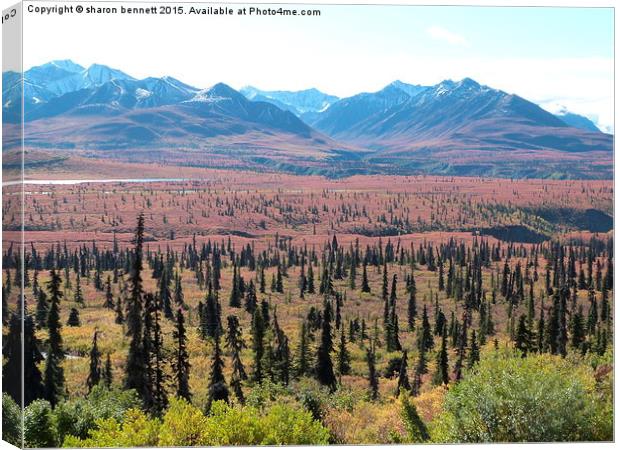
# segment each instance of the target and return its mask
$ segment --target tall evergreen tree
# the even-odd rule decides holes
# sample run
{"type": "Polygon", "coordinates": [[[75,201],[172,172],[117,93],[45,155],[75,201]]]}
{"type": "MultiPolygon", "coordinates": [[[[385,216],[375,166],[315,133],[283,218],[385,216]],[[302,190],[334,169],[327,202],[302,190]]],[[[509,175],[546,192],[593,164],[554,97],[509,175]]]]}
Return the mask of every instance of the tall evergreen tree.
{"type": "Polygon", "coordinates": [[[433,380],[436,385],[442,384],[446,385],[449,383],[448,364],[447,337],[447,330],[445,326],[442,333],[441,347],[437,354],[436,365],[436,371],[433,380]]]}
{"type": "Polygon", "coordinates": [[[367,270],[367,264],[364,260],[362,278],[361,291],[365,293],[370,293],[371,291],[368,279],[367,270]]]}
{"type": "Polygon", "coordinates": [[[113,374],[112,369],[111,356],[109,352],[107,354],[103,375],[104,382],[106,387],[109,389],[111,388],[113,381],[113,374]]]}
{"type": "Polygon", "coordinates": [[[338,372],[340,376],[350,374],[351,369],[350,362],[351,360],[350,355],[347,349],[346,334],[343,327],[340,334],[340,339],[339,343],[337,360],[338,372]]]}
{"type": "Polygon", "coordinates": [[[111,279],[110,275],[107,276],[105,287],[105,300],[104,307],[108,308],[109,309],[114,309],[115,304],[114,303],[114,299],[112,291],[111,279]]]}
{"type": "Polygon", "coordinates": [[[22,322],[19,312],[10,316],[7,335],[3,338],[3,391],[8,393],[18,405],[25,407],[35,400],[46,396],[46,388],[43,382],[41,373],[38,366],[44,359],[39,350],[40,344],[35,333],[35,326],[31,316],[26,314],[25,318],[22,322]],[[22,346],[22,330],[23,332],[23,349],[22,346]],[[22,386],[23,388],[23,404],[22,401],[22,386]]]}
{"type": "Polygon", "coordinates": [[[61,364],[65,357],[62,343],[60,315],[60,302],[63,295],[61,289],[61,278],[55,270],[51,270],[50,279],[48,283],[48,288],[50,295],[50,307],[47,324],[48,334],[47,356],[45,360],[45,395],[47,399],[53,407],[59,402],[64,393],[64,371],[61,364]]]}
{"type": "Polygon", "coordinates": [[[253,364],[253,372],[252,377],[254,381],[261,382],[264,376],[262,362],[264,353],[265,325],[262,312],[257,308],[254,312],[252,320],[252,347],[254,359],[253,364]]]}
{"type": "Polygon", "coordinates": [[[378,375],[376,369],[376,359],[374,346],[372,345],[366,349],[366,360],[368,368],[368,375],[370,392],[370,396],[372,400],[376,400],[378,397],[378,390],[379,384],[378,375]]]}
{"type": "Polygon", "coordinates": [[[241,352],[245,345],[243,340],[238,318],[231,314],[227,319],[227,327],[226,344],[231,354],[232,368],[232,372],[230,384],[239,402],[243,404],[245,400],[242,389],[242,381],[247,379],[247,375],[241,357],[241,352]]]}
{"type": "Polygon", "coordinates": [[[415,319],[417,316],[416,288],[415,279],[412,273],[410,283],[408,291],[409,293],[407,309],[407,318],[408,330],[413,331],[415,324],[415,319]]]}
{"type": "Polygon", "coordinates": [[[99,331],[95,330],[93,337],[91,349],[89,356],[90,360],[89,370],[89,374],[87,379],[87,383],[88,393],[92,390],[94,386],[98,385],[101,380],[102,375],[101,364],[101,354],[98,347],[98,332],[99,331]]]}
{"type": "Polygon", "coordinates": [[[316,375],[319,382],[323,385],[328,387],[333,392],[336,388],[336,378],[334,374],[331,354],[333,347],[331,328],[331,308],[328,301],[325,300],[322,320],[321,339],[317,353],[317,358],[316,375]]]}
{"type": "Polygon", "coordinates": [[[422,381],[422,377],[427,371],[426,351],[423,345],[419,349],[418,358],[415,369],[413,382],[411,390],[414,396],[418,396],[421,392],[422,381]]]}
{"type": "Polygon", "coordinates": [[[473,368],[474,365],[479,362],[480,358],[480,350],[478,346],[478,341],[476,337],[476,333],[475,330],[472,330],[470,343],[469,352],[467,363],[467,368],[469,369],[473,368]]]}
{"type": "Polygon", "coordinates": [[[408,360],[407,351],[403,351],[400,366],[397,386],[396,393],[400,393],[401,389],[407,390],[407,391],[411,389],[411,385],[409,381],[408,368],[408,360]]]}
{"type": "Polygon", "coordinates": [[[300,334],[295,367],[295,373],[297,377],[301,377],[310,374],[310,365],[311,367],[310,354],[309,343],[308,326],[305,320],[301,322],[300,330],[300,334]]]}
{"type": "Polygon", "coordinates": [[[187,348],[187,339],[185,325],[185,319],[182,308],[178,307],[176,315],[175,328],[173,332],[173,338],[175,341],[175,350],[172,365],[176,387],[176,396],[190,401],[192,396],[190,391],[189,382],[190,363],[187,348]]]}
{"type": "MultiPolygon", "coordinates": [[[[126,316],[127,326],[127,334],[130,338],[129,348],[125,368],[125,374],[124,387],[127,389],[133,389],[144,399],[147,388],[147,378],[145,362],[143,351],[143,283],[142,279],[143,261],[144,219],[142,212],[138,217],[135,238],[135,247],[132,256],[130,279],[131,290],[126,302],[127,312],[126,316]]],[[[119,319],[117,312],[117,322],[119,319]]]]}
{"type": "Polygon", "coordinates": [[[532,339],[526,315],[520,315],[519,320],[516,336],[515,348],[520,352],[522,357],[526,357],[532,346],[531,341],[532,339]]]}
{"type": "Polygon", "coordinates": [[[224,363],[221,353],[219,332],[213,340],[213,353],[211,365],[211,370],[209,378],[208,393],[207,412],[210,408],[213,401],[222,401],[229,402],[229,393],[223,373],[224,363]]]}

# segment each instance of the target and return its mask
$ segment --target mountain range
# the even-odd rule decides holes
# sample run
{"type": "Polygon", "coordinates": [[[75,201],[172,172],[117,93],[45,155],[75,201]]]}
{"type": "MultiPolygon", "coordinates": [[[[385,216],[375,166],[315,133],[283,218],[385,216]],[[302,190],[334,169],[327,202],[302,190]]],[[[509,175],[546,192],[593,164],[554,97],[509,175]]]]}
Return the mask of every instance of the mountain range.
{"type": "MultiPolygon", "coordinates": [[[[458,81],[446,80],[433,86],[414,85],[395,81],[378,91],[341,98],[312,89],[300,91],[265,91],[249,86],[237,91],[221,82],[206,90],[193,87],[171,77],[136,79],[119,70],[97,64],[85,68],[67,59],[31,68],[23,74],[25,142],[30,147],[88,150],[106,150],[121,158],[127,148],[150,147],[159,149],[202,148],[206,152],[231,152],[232,159],[294,172],[331,173],[339,166],[343,175],[355,173],[427,173],[516,177],[609,178],[613,149],[613,136],[600,132],[588,118],[563,110],[555,116],[524,98],[482,85],[468,78],[458,81]]],[[[6,71],[3,75],[3,113],[5,122],[18,122],[20,118],[21,75],[6,71]]]]}

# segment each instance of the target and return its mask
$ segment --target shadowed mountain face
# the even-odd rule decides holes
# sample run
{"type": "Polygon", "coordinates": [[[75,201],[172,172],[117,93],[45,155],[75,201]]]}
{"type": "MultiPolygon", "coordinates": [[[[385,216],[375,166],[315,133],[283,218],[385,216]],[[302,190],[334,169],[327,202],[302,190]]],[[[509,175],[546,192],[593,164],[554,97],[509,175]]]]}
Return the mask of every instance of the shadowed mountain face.
{"type": "MultiPolygon", "coordinates": [[[[328,170],[335,176],[356,173],[427,173],[480,176],[564,178],[609,178],[612,174],[612,136],[600,132],[585,118],[569,113],[555,116],[521,97],[485,86],[467,78],[457,82],[446,80],[434,86],[418,86],[396,81],[376,93],[363,93],[342,100],[313,89],[297,92],[260,90],[249,87],[239,92],[222,83],[201,90],[170,77],[136,79],[119,70],[100,65],[84,68],[70,61],[55,61],[26,71],[24,75],[24,117],[26,121],[25,143],[32,148],[106,150],[106,157],[126,157],[126,149],[143,147],[175,150],[203,148],[205,152],[241,152],[245,159],[272,169],[306,173],[312,167],[316,174],[328,170]]],[[[3,113],[8,124],[20,121],[21,79],[19,73],[3,73],[3,113]]],[[[186,164],[196,155],[188,153],[186,164]]]]}
{"type": "Polygon", "coordinates": [[[394,94],[395,87],[391,85],[375,94],[365,94],[340,101],[327,111],[324,117],[315,123],[316,128],[337,139],[366,145],[389,154],[418,149],[422,147],[438,149],[456,148],[484,150],[497,148],[522,150],[540,148],[570,151],[609,150],[610,138],[598,133],[585,140],[583,133],[569,127],[566,123],[534,104],[520,97],[480,85],[469,78],[458,82],[446,81],[424,90],[412,97],[405,97],[394,94]],[[335,114],[333,109],[346,106],[348,110],[335,114]]]}

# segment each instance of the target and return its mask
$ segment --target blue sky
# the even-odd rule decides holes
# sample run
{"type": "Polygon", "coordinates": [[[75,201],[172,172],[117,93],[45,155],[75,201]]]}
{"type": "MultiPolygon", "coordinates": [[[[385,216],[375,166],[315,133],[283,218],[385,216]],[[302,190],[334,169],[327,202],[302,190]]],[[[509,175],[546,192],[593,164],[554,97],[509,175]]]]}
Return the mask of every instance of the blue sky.
{"type": "Polygon", "coordinates": [[[415,84],[433,84],[445,79],[459,79],[467,76],[490,86],[521,95],[552,110],[564,107],[595,119],[604,127],[612,126],[613,119],[613,10],[609,8],[585,8],[342,6],[322,6],[321,17],[117,16],[103,21],[101,16],[47,16],[26,15],[26,24],[42,30],[38,33],[26,34],[25,53],[27,67],[55,59],[71,59],[83,65],[97,62],[121,69],[136,77],[171,75],[201,88],[222,81],[236,88],[250,84],[263,89],[300,89],[315,87],[332,94],[346,96],[362,91],[374,91],[396,79],[415,84]]]}

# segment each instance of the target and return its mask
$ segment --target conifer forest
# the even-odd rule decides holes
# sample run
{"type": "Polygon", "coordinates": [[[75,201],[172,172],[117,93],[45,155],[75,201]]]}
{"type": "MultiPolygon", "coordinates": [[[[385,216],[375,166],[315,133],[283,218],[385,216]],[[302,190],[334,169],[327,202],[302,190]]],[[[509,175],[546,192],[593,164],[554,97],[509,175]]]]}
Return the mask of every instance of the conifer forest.
{"type": "Polygon", "coordinates": [[[599,441],[613,441],[613,360],[614,300],[613,181],[518,180],[468,177],[363,175],[331,180],[318,176],[205,169],[202,180],[103,182],[26,185],[24,197],[24,242],[20,237],[21,190],[5,187],[2,292],[3,346],[3,439],[30,447],[94,447],[599,441]]]}

